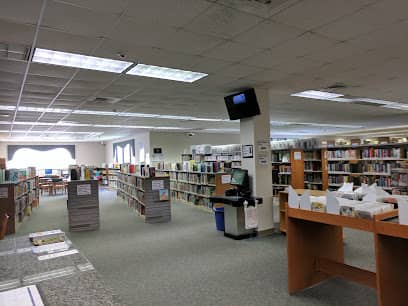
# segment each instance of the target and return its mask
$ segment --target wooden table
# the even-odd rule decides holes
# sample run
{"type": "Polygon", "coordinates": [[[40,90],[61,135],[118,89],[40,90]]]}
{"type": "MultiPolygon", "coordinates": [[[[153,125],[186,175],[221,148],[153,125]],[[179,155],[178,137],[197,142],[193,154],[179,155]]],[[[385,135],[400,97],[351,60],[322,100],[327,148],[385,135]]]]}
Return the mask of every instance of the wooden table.
{"type": "Polygon", "coordinates": [[[378,215],[372,220],[310,211],[294,208],[286,206],[288,270],[288,293],[293,294],[317,284],[334,276],[340,277],[377,289],[380,306],[399,306],[408,305],[408,292],[407,288],[408,280],[408,226],[401,225],[385,221],[391,218],[395,218],[398,214],[397,210],[378,215]],[[343,227],[372,232],[376,242],[376,259],[377,273],[348,265],[344,263],[343,236],[343,227]]]}

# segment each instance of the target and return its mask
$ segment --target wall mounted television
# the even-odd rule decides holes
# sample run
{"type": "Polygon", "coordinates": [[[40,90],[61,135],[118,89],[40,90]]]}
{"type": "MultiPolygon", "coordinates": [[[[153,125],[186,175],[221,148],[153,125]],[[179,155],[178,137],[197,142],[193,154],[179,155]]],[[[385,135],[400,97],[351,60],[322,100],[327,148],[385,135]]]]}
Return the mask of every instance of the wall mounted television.
{"type": "Polygon", "coordinates": [[[225,102],[230,119],[230,120],[234,120],[246,118],[258,115],[260,115],[260,111],[258,103],[255,92],[253,88],[231,95],[224,97],[225,102]]]}

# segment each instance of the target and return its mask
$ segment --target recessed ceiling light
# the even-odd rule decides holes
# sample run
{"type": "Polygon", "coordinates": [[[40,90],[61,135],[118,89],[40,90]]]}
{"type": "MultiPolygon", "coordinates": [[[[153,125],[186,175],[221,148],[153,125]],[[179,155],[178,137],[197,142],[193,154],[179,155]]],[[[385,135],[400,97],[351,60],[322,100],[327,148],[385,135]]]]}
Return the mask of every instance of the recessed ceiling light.
{"type": "Polygon", "coordinates": [[[302,92],[291,94],[291,96],[292,96],[315,99],[326,100],[343,97],[345,95],[328,92],[313,90],[308,90],[302,92]]]}
{"type": "Polygon", "coordinates": [[[179,69],[170,68],[157,66],[141,64],[137,64],[137,65],[128,71],[127,74],[155,78],[170,80],[185,82],[191,83],[196,81],[208,75],[208,74],[197,72],[188,71],[179,69]]]}
{"type": "Polygon", "coordinates": [[[117,73],[121,73],[134,63],[130,62],[115,60],[78,54],[65,52],[36,48],[34,54],[33,58],[33,62],[40,63],[71,67],[76,68],[86,69],[109,72],[117,73]]]}

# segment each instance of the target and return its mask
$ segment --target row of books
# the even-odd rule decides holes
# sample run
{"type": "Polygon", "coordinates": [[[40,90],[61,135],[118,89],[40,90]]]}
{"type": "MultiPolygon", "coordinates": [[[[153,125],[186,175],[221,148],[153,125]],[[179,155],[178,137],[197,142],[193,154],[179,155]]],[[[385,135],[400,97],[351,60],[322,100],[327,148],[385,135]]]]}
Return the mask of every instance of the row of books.
{"type": "Polygon", "coordinates": [[[322,181],[322,174],[320,173],[306,173],[304,176],[304,181],[306,182],[317,183],[321,183],[322,181]]]}
{"type": "Polygon", "coordinates": [[[144,193],[142,190],[138,189],[134,186],[129,185],[124,183],[120,181],[118,181],[117,189],[122,191],[126,193],[132,197],[142,202],[144,202],[144,193]]]}
{"type": "Polygon", "coordinates": [[[145,216],[145,206],[143,205],[137,200],[131,197],[130,197],[121,190],[119,188],[117,191],[117,196],[121,198],[122,200],[126,201],[129,207],[135,209],[139,215],[145,216]]]}
{"type": "Polygon", "coordinates": [[[177,172],[173,172],[175,173],[171,173],[171,178],[174,180],[185,181],[198,184],[215,184],[215,175],[213,174],[199,173],[177,172]]]}
{"type": "Polygon", "coordinates": [[[346,163],[329,163],[327,166],[327,170],[333,172],[350,172],[350,164],[346,163]]]}
{"type": "Polygon", "coordinates": [[[180,182],[176,182],[172,181],[170,183],[170,189],[175,190],[188,192],[193,193],[204,196],[214,196],[215,194],[216,188],[213,186],[199,185],[180,182]]]}
{"type": "Polygon", "coordinates": [[[322,170],[321,163],[312,162],[308,161],[310,162],[305,162],[304,165],[304,170],[307,171],[320,171],[322,170]]]}
{"type": "Polygon", "coordinates": [[[358,150],[348,149],[346,150],[341,150],[327,151],[327,158],[330,159],[360,159],[360,155],[358,150]]]}
{"type": "Polygon", "coordinates": [[[321,152],[320,150],[318,151],[305,151],[304,154],[304,160],[321,160],[321,152]]]}
{"type": "Polygon", "coordinates": [[[276,151],[272,151],[272,162],[277,162],[275,163],[282,162],[290,162],[290,152],[288,151],[282,151],[284,152],[276,151]]]}
{"type": "Polygon", "coordinates": [[[328,177],[328,181],[329,185],[332,184],[338,184],[349,183],[353,182],[355,186],[359,186],[363,183],[371,185],[371,184],[375,183],[380,187],[386,188],[390,188],[393,186],[391,177],[387,177],[365,176],[359,176],[355,177],[351,176],[345,176],[338,175],[334,176],[330,176],[328,177]]]}
{"type": "Polygon", "coordinates": [[[393,173],[392,178],[392,186],[404,187],[408,187],[408,173],[393,173]]]}
{"type": "Polygon", "coordinates": [[[194,205],[212,209],[213,205],[212,201],[208,198],[197,196],[193,194],[183,193],[185,192],[179,192],[175,190],[171,190],[171,197],[174,201],[175,200],[183,201],[194,205]]]}
{"type": "Polygon", "coordinates": [[[291,177],[289,176],[280,176],[274,177],[273,175],[273,184],[282,185],[291,185],[291,177]]]}
{"type": "Polygon", "coordinates": [[[365,149],[361,151],[361,154],[362,158],[401,158],[403,149],[401,148],[368,148],[370,149],[365,149]]]}
{"type": "Polygon", "coordinates": [[[118,184],[122,182],[123,182],[130,185],[143,189],[144,185],[143,177],[139,177],[134,175],[129,175],[120,173],[119,175],[118,173],[118,184]]]}
{"type": "Polygon", "coordinates": [[[362,170],[363,172],[367,172],[386,173],[391,173],[391,169],[394,168],[395,168],[395,163],[365,163],[364,165],[363,163],[362,170]]]}
{"type": "Polygon", "coordinates": [[[279,165],[279,172],[281,172],[290,173],[291,171],[291,166],[289,165],[279,165]]]}

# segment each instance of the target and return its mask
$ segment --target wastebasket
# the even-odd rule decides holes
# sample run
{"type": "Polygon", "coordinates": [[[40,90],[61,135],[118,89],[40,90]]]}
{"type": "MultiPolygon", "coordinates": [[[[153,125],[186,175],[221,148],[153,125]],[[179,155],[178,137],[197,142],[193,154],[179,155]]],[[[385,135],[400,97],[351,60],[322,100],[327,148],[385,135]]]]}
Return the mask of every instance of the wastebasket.
{"type": "Polygon", "coordinates": [[[218,231],[223,231],[225,230],[224,213],[224,207],[214,207],[213,210],[215,214],[215,218],[216,228],[218,231]]]}

